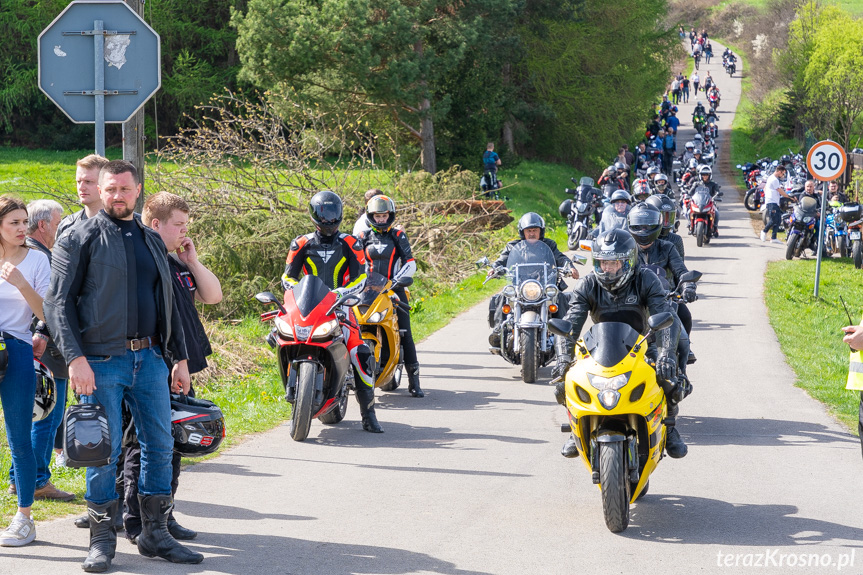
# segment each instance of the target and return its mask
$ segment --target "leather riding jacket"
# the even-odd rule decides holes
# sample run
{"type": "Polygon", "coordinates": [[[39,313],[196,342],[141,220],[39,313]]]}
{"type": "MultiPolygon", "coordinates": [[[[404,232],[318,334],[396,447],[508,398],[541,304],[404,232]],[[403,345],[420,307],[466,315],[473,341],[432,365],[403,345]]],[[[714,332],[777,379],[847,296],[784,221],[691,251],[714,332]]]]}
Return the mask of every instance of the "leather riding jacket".
{"type": "MultiPolygon", "coordinates": [[[[594,323],[613,321],[626,323],[643,335],[648,330],[647,317],[662,312],[674,313],[666,296],[666,292],[662,287],[660,279],[652,272],[637,265],[632,279],[622,288],[615,292],[611,292],[602,287],[595,274],[591,272],[578,281],[570,295],[569,308],[564,319],[572,323],[571,337],[574,341],[578,339],[589,315],[594,323]]],[[[656,332],[656,343],[659,353],[676,357],[678,341],[680,337],[680,322],[674,322],[671,327],[656,332]]]]}
{"type": "Polygon", "coordinates": [[[368,273],[378,273],[394,281],[402,277],[412,277],[417,268],[408,239],[404,231],[399,228],[392,228],[383,233],[373,229],[363,232],[359,240],[365,255],[368,273]]]}
{"type": "Polygon", "coordinates": [[[674,288],[678,285],[680,276],[688,271],[676,248],[672,242],[661,239],[657,239],[649,248],[639,248],[639,259],[641,264],[650,264],[659,266],[666,270],[666,275],[674,288]]]}
{"type": "Polygon", "coordinates": [[[327,237],[315,232],[299,236],[293,240],[287,258],[285,271],[281,279],[284,290],[291,289],[298,281],[302,275],[316,275],[331,289],[357,287],[365,278],[365,258],[359,242],[353,236],[343,233],[327,237]]]}

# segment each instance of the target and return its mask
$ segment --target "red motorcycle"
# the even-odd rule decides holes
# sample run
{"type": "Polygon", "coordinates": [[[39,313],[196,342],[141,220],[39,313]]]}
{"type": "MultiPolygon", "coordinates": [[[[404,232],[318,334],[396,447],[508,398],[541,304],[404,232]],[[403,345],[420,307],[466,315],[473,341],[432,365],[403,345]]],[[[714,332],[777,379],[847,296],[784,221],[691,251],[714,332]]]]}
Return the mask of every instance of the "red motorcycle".
{"type": "Polygon", "coordinates": [[[346,414],[349,390],[346,384],[346,376],[352,368],[351,359],[343,334],[343,325],[358,329],[341,306],[352,306],[360,303],[356,295],[339,296],[314,275],[304,275],[294,288],[285,293],[284,305],[270,292],[259,293],[255,297],[260,303],[277,305],[278,309],[261,314],[261,321],[275,321],[275,327],[266,340],[277,353],[280,374],[285,391],[285,400],[292,405],[290,436],[297,441],[304,441],[308,436],[312,419],[317,418],[327,425],[340,422],[346,414]]]}
{"type": "Polygon", "coordinates": [[[710,240],[715,234],[716,207],[715,203],[721,201],[720,197],[712,198],[707,187],[696,185],[691,192],[683,197],[684,208],[689,220],[689,234],[696,237],[697,246],[701,248],[703,244],[709,244],[710,240]]]}

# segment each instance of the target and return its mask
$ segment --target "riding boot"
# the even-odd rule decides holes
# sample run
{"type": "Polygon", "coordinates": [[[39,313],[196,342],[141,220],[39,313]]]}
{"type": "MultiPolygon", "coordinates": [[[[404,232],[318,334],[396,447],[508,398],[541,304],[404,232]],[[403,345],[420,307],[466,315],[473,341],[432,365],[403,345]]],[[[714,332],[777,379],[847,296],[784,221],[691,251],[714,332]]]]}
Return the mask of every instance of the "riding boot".
{"type": "Polygon", "coordinates": [[[573,434],[571,434],[567,440],[561,450],[561,455],[567,458],[574,458],[579,456],[579,453],[577,445],[577,441],[573,434]]]}
{"type": "Polygon", "coordinates": [[[675,425],[677,416],[679,409],[676,402],[668,401],[668,416],[665,421],[665,424],[667,429],[666,444],[665,448],[668,455],[672,458],[678,459],[686,456],[688,452],[688,448],[677,430],[675,425]]]}
{"type": "Polygon", "coordinates": [[[194,552],[178,543],[170,533],[167,525],[168,517],[173,507],[173,502],[170,495],[155,495],[143,496],[139,492],[138,496],[141,513],[142,525],[142,531],[137,540],[138,549],[140,554],[146,557],[161,557],[173,563],[186,564],[196,564],[202,562],[204,558],[202,554],[194,552]]]}
{"type": "Polygon", "coordinates": [[[117,515],[118,499],[105,504],[99,505],[87,501],[90,535],[89,550],[88,555],[82,565],[83,571],[100,573],[108,570],[115,555],[117,535],[113,518],[117,515]]]}
{"type": "Polygon", "coordinates": [[[177,540],[191,540],[196,538],[198,533],[191,529],[181,526],[173,517],[169,517],[167,523],[169,533],[177,540]]]}
{"type": "Polygon", "coordinates": [[[411,396],[419,398],[424,397],[424,393],[420,386],[419,375],[419,363],[404,365],[407,372],[409,383],[408,388],[411,396]]]}
{"type": "Polygon", "coordinates": [[[555,336],[556,364],[552,371],[552,374],[554,378],[562,377],[566,372],[573,359],[574,345],[569,339],[561,336],[555,336]]]}
{"type": "Polygon", "coordinates": [[[375,412],[375,406],[374,389],[360,381],[356,385],[355,393],[360,410],[362,421],[362,426],[365,431],[373,433],[384,433],[377,420],[375,412]]]}

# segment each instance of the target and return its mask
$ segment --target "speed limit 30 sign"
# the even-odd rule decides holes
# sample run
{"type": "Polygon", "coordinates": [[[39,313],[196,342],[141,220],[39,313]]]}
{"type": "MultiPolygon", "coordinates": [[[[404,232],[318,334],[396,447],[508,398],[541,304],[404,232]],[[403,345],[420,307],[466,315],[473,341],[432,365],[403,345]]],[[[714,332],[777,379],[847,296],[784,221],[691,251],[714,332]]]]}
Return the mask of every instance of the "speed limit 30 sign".
{"type": "Polygon", "coordinates": [[[816,179],[820,181],[831,181],[837,179],[844,173],[847,163],[847,158],[844,149],[838,143],[828,140],[818,142],[812,146],[807,155],[807,167],[811,175],[816,179]]]}

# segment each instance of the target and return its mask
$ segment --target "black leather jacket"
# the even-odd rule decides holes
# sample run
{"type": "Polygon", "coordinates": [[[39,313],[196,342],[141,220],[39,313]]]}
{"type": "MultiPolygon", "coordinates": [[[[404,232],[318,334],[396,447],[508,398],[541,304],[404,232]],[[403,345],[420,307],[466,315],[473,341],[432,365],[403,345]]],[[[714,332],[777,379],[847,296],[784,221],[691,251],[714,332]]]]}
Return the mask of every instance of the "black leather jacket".
{"type": "MultiPolygon", "coordinates": [[[[75,225],[59,237],[52,252],[52,270],[50,286],[44,301],[44,313],[54,341],[68,364],[78,357],[86,355],[117,356],[125,354],[128,312],[126,297],[127,292],[126,253],[119,228],[103,210],[96,215],[75,225]]],[[[165,245],[157,233],[144,225],[136,213],[135,221],[143,230],[146,244],[154,258],[161,279],[156,299],[161,350],[168,366],[188,358],[181,321],[173,294],[172,279],[167,260],[165,245]]]]}
{"type": "Polygon", "coordinates": [[[666,274],[673,289],[678,285],[680,276],[688,271],[674,244],[668,241],[657,239],[649,248],[645,249],[639,248],[639,258],[641,263],[646,264],[658,265],[666,270],[666,274]]]}
{"type": "Polygon", "coordinates": [[[680,256],[681,260],[685,260],[685,249],[683,239],[681,236],[671,231],[669,231],[660,236],[660,240],[666,241],[674,245],[678,252],[680,256]]]}
{"type": "MultiPolygon", "coordinates": [[[[643,269],[638,265],[633,277],[625,287],[614,293],[603,288],[593,272],[588,274],[578,281],[570,295],[569,307],[565,319],[573,324],[571,334],[574,341],[578,339],[589,315],[594,323],[600,323],[604,321],[616,321],[626,323],[642,334],[647,332],[647,318],[651,315],[663,312],[673,312],[659,278],[653,273],[643,269]]],[[[680,335],[679,322],[675,322],[672,326],[656,333],[656,343],[660,353],[677,357],[677,346],[680,335]]]]}

